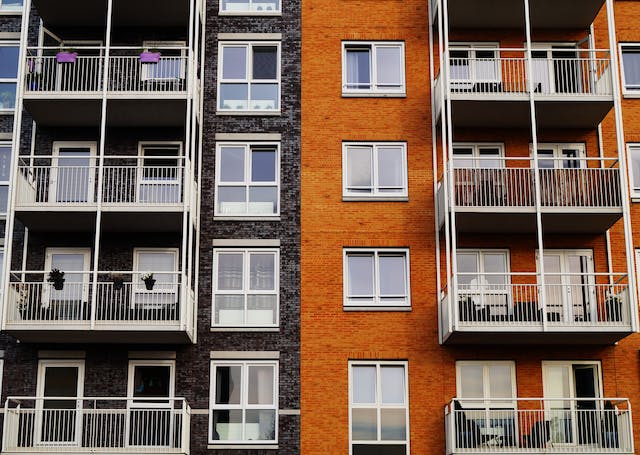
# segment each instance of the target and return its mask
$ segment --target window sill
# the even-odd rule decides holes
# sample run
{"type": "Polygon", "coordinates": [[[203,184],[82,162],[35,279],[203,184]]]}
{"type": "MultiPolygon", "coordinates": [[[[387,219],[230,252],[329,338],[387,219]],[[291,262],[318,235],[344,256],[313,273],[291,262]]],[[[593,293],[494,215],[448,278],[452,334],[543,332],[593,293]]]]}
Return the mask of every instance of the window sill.
{"type": "Polygon", "coordinates": [[[383,196],[371,196],[367,197],[361,196],[343,196],[343,202],[408,202],[409,200],[408,196],[387,197],[383,196]]]}
{"type": "Polygon", "coordinates": [[[281,111],[227,111],[223,110],[223,111],[218,110],[215,115],[222,116],[282,116],[281,111]]]}
{"type": "Polygon", "coordinates": [[[280,332],[280,327],[211,327],[209,332],[280,332]]]}
{"type": "Polygon", "coordinates": [[[631,202],[634,203],[640,203],[640,196],[632,196],[631,198],[631,202]]]}
{"type": "Polygon", "coordinates": [[[23,10],[7,10],[3,11],[0,11],[0,16],[22,16],[23,12],[23,10]]]}
{"type": "Polygon", "coordinates": [[[258,16],[275,17],[282,16],[282,12],[278,11],[273,12],[245,11],[219,11],[218,16],[249,16],[253,17],[254,16],[258,16]]]}
{"type": "Polygon", "coordinates": [[[267,217],[267,216],[262,217],[254,216],[224,216],[218,215],[213,217],[214,221],[263,221],[268,222],[281,221],[281,216],[271,216],[267,217]]]}
{"type": "Polygon", "coordinates": [[[343,311],[348,312],[409,312],[413,310],[410,306],[404,307],[375,306],[343,306],[343,311]]]}
{"type": "Polygon", "coordinates": [[[279,448],[277,444],[266,444],[262,445],[258,444],[248,444],[244,445],[240,444],[209,444],[207,448],[211,450],[232,449],[263,450],[278,450],[279,448]]]}
{"type": "Polygon", "coordinates": [[[406,98],[406,93],[385,93],[365,92],[359,93],[343,92],[342,95],[343,98],[406,98]]]}

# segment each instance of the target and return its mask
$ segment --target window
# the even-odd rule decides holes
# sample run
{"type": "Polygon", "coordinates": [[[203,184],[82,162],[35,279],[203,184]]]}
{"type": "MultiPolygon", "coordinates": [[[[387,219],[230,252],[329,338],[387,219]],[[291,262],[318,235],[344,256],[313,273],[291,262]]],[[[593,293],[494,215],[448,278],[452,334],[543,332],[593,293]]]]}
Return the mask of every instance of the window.
{"type": "Polygon", "coordinates": [[[178,249],[161,249],[135,248],[134,253],[134,268],[135,272],[132,277],[134,294],[132,305],[133,309],[156,309],[156,317],[161,317],[174,318],[178,317],[177,312],[179,276],[178,269],[178,249]]]}
{"type": "Polygon", "coordinates": [[[538,143],[538,167],[541,169],[574,169],[586,167],[586,162],[584,158],[585,147],[584,144],[550,144],[538,143]]]}
{"type": "Polygon", "coordinates": [[[279,214],[279,144],[269,143],[227,143],[217,145],[216,168],[216,191],[215,216],[275,216],[279,214]]]}
{"type": "Polygon", "coordinates": [[[409,453],[408,377],[407,372],[407,362],[391,362],[356,361],[350,362],[349,369],[350,455],[365,455],[373,453],[377,455],[400,455],[409,453]]]}
{"type": "Polygon", "coordinates": [[[404,42],[381,42],[377,43],[363,42],[343,42],[343,95],[350,95],[364,94],[368,96],[377,94],[381,95],[392,94],[405,95],[405,77],[404,42]]]}
{"type": "Polygon", "coordinates": [[[343,148],[343,196],[369,199],[377,197],[381,198],[408,197],[406,143],[344,143],[343,148]]]}
{"type": "Polygon", "coordinates": [[[161,54],[161,58],[157,63],[151,64],[143,64],[141,77],[143,81],[151,81],[164,82],[177,81],[185,79],[186,50],[186,43],[181,41],[144,41],[143,46],[144,50],[149,50],[153,49],[158,50],[161,54]]]}
{"type": "Polygon", "coordinates": [[[18,12],[22,11],[23,7],[23,0],[0,0],[0,12],[18,12]]]}
{"type": "Polygon", "coordinates": [[[277,415],[278,403],[278,361],[213,361],[211,365],[210,412],[210,424],[209,439],[211,443],[277,443],[278,421],[277,415]]]}
{"type": "Polygon", "coordinates": [[[281,10],[281,4],[280,0],[221,0],[220,5],[220,14],[242,14],[261,15],[280,14],[281,10]]]}
{"type": "Polygon", "coordinates": [[[409,272],[409,250],[386,249],[374,250],[346,249],[344,256],[344,271],[345,293],[344,306],[349,307],[368,306],[391,307],[410,307],[409,272]]]}
{"type": "Polygon", "coordinates": [[[220,42],[219,51],[220,60],[218,74],[218,111],[241,111],[276,112],[280,110],[280,42],[243,43],[237,42],[220,42]]]}
{"type": "Polygon", "coordinates": [[[8,205],[8,195],[10,180],[10,171],[12,156],[12,149],[10,143],[4,143],[0,142],[0,215],[7,213],[8,205]]]}
{"type": "Polygon", "coordinates": [[[479,317],[482,322],[492,317],[506,317],[511,310],[509,263],[509,253],[505,250],[458,250],[456,257],[457,261],[458,298],[461,303],[460,307],[461,311],[459,316],[462,321],[473,321],[479,317]]]}
{"type": "Polygon", "coordinates": [[[235,327],[247,326],[262,327],[269,326],[273,327],[278,325],[279,283],[279,253],[277,249],[220,249],[214,251],[214,306],[212,326],[235,327]]]}
{"type": "Polygon", "coordinates": [[[473,168],[501,168],[505,167],[503,158],[504,154],[504,144],[487,144],[457,143],[453,145],[453,166],[458,169],[473,168]]]}
{"type": "Polygon", "coordinates": [[[640,93],[640,44],[620,44],[620,48],[622,69],[622,73],[623,93],[627,95],[631,95],[640,93]]]}
{"type": "Polygon", "coordinates": [[[632,197],[640,197],[640,144],[627,144],[628,158],[628,165],[630,174],[631,189],[631,193],[632,197]]]}
{"type": "Polygon", "coordinates": [[[501,79],[497,45],[489,44],[473,44],[465,46],[456,43],[451,45],[449,56],[451,82],[452,90],[457,91],[466,91],[493,92],[500,91],[500,87],[496,85],[495,87],[486,85],[488,83],[499,83],[501,79]]]}
{"type": "Polygon", "coordinates": [[[490,408],[511,408],[515,406],[516,391],[515,370],[515,362],[505,361],[488,362],[484,361],[458,361],[456,365],[457,377],[457,393],[461,406],[471,408],[484,407],[486,400],[490,400],[490,408]]]}
{"type": "MultiPolygon", "coordinates": [[[[16,98],[16,91],[19,55],[19,42],[4,41],[0,43],[0,111],[11,111],[15,108],[16,98]]],[[[0,0],[0,12],[6,10],[7,5],[6,0],[0,0]]]]}
{"type": "Polygon", "coordinates": [[[181,199],[181,180],[182,167],[180,163],[181,143],[158,143],[139,143],[139,151],[141,159],[141,167],[139,167],[138,190],[138,203],[147,204],[172,204],[179,203],[181,199]]]}

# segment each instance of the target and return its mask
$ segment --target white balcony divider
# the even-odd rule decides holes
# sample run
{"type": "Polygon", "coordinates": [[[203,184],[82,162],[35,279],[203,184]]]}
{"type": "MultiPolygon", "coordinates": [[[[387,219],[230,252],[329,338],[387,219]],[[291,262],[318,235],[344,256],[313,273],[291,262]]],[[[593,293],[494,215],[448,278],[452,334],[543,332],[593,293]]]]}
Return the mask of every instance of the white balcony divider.
{"type": "Polygon", "coordinates": [[[441,302],[441,312],[447,317],[442,321],[448,323],[449,309],[452,315],[457,315],[457,322],[459,326],[469,329],[480,328],[484,330],[492,328],[509,329],[529,328],[541,329],[545,324],[549,327],[585,330],[589,328],[625,328],[630,327],[631,322],[627,275],[593,274],[545,274],[545,282],[544,289],[540,284],[539,274],[534,273],[457,273],[458,288],[454,292],[451,304],[458,307],[448,308],[448,299],[444,298],[441,302]],[[542,298],[547,308],[543,312],[542,298]]]}
{"type": "Polygon", "coordinates": [[[98,272],[98,279],[94,286],[92,272],[66,272],[65,281],[61,289],[55,289],[53,283],[47,282],[48,272],[36,271],[18,271],[11,273],[8,289],[8,300],[7,323],[27,328],[40,329],[43,324],[53,326],[77,326],[81,329],[88,329],[93,321],[98,329],[100,325],[127,324],[129,330],[132,325],[153,326],[187,324],[183,319],[193,308],[181,313],[181,305],[194,305],[195,299],[189,298],[185,301],[183,295],[189,295],[184,289],[180,272],[154,272],[155,283],[148,288],[142,277],[145,272],[120,271],[106,272],[98,272]],[[93,293],[96,294],[96,309],[92,311],[93,293]]]}
{"type": "MultiPolygon", "coordinates": [[[[55,47],[31,47],[27,49],[25,91],[27,95],[39,94],[48,95],[88,95],[101,93],[103,89],[103,72],[106,65],[105,47],[82,46],[74,49],[78,56],[73,63],[59,63],[56,54],[62,49],[55,47]]],[[[146,93],[185,94],[187,90],[188,72],[188,47],[169,47],[157,49],[161,55],[157,63],[144,63],[140,61],[141,48],[111,46],[110,64],[107,91],[114,94],[146,93]]]]}
{"type": "Polygon", "coordinates": [[[190,408],[184,398],[135,399],[131,398],[9,397],[5,404],[5,414],[3,437],[3,453],[98,453],[105,452],[119,454],[158,453],[189,454],[190,420],[190,408]]]}
{"type": "MultiPolygon", "coordinates": [[[[494,157],[473,158],[461,157],[452,159],[449,165],[449,171],[454,184],[455,202],[458,207],[508,209],[535,208],[535,177],[532,160],[528,157],[494,157]],[[462,167],[463,164],[468,165],[470,160],[476,162],[475,166],[462,167]]],[[[540,168],[541,207],[559,207],[581,209],[620,208],[622,204],[620,184],[620,175],[617,160],[596,158],[550,159],[546,162],[567,161],[577,167],[569,168],[540,168]]],[[[546,161],[539,159],[539,165],[546,161]]]]}
{"type": "Polygon", "coordinates": [[[480,399],[456,399],[445,406],[447,453],[566,453],[570,454],[617,453],[633,453],[633,434],[630,403],[627,399],[619,398],[524,398],[497,400],[480,399]]]}
{"type": "MultiPolygon", "coordinates": [[[[476,95],[507,96],[526,95],[529,90],[529,77],[526,50],[521,48],[491,48],[457,47],[449,49],[450,77],[451,93],[472,97],[476,95]],[[486,56],[493,51],[494,56],[486,56]]],[[[613,96],[613,90],[609,50],[595,49],[547,49],[551,52],[575,52],[575,57],[561,57],[533,58],[533,91],[539,97],[613,96]]],[[[545,49],[535,49],[535,53],[545,49]]]]}

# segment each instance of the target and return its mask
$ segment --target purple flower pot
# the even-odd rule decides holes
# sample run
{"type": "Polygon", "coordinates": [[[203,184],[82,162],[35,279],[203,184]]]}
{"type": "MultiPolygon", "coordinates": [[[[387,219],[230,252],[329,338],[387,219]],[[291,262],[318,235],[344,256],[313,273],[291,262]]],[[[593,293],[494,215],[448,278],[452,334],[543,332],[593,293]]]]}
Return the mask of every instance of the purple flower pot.
{"type": "Polygon", "coordinates": [[[153,52],[145,51],[140,54],[139,58],[141,63],[145,64],[158,63],[162,54],[159,52],[153,52]]]}
{"type": "Polygon", "coordinates": [[[58,63],[75,63],[76,60],[78,55],[77,52],[64,52],[64,51],[56,54],[56,59],[58,63]]]}

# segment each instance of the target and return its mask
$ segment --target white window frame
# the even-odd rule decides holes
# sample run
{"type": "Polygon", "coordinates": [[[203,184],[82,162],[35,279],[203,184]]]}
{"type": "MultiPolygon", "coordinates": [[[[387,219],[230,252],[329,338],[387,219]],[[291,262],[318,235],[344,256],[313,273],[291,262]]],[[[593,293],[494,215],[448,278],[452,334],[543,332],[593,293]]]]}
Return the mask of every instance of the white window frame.
{"type": "Polygon", "coordinates": [[[216,145],[216,158],[214,204],[214,217],[253,218],[271,218],[280,216],[281,194],[281,155],[280,142],[264,141],[266,142],[252,141],[247,142],[218,142],[216,145]],[[251,182],[252,149],[254,148],[266,147],[271,147],[275,148],[276,155],[275,170],[275,182],[251,182]],[[244,167],[244,178],[243,182],[221,183],[221,174],[222,170],[221,161],[221,151],[223,147],[245,147],[244,167]],[[250,213],[248,210],[250,202],[249,199],[249,190],[253,187],[262,187],[271,187],[275,186],[277,189],[277,209],[275,213],[264,214],[258,213],[250,213]],[[246,205],[247,211],[242,213],[238,212],[229,213],[220,211],[218,200],[218,192],[220,187],[242,187],[246,189],[246,205]]]}
{"type": "Polygon", "coordinates": [[[363,96],[367,97],[382,96],[395,96],[402,97],[406,96],[406,68],[405,45],[405,41],[342,41],[342,96],[363,96]],[[375,49],[379,47],[386,47],[399,48],[401,51],[401,88],[384,87],[380,88],[377,82],[378,77],[376,61],[377,59],[375,49]],[[348,88],[347,63],[347,51],[349,47],[365,47],[370,46],[370,62],[369,60],[371,78],[370,83],[371,87],[367,89],[348,88]]]}
{"type": "MultiPolygon", "coordinates": [[[[587,168],[586,153],[586,147],[584,143],[537,143],[538,152],[542,149],[553,149],[553,158],[549,157],[541,158],[538,155],[538,161],[544,161],[553,159],[554,163],[554,169],[573,169],[571,168],[563,168],[563,161],[577,161],[579,164],[579,168],[587,168]],[[568,158],[562,155],[563,150],[571,150],[578,150],[578,155],[574,158],[568,158]]],[[[533,144],[529,144],[530,155],[533,159],[533,144]]],[[[543,169],[550,169],[548,168],[540,168],[543,169]]]]}
{"type": "Polygon", "coordinates": [[[625,48],[634,48],[638,50],[638,54],[640,54],[640,42],[620,42],[618,45],[620,66],[620,70],[622,87],[622,95],[626,98],[636,98],[640,97],[640,85],[637,86],[637,88],[628,88],[627,86],[624,68],[624,62],[623,55],[625,48]]]}
{"type": "MultiPolygon", "coordinates": [[[[139,160],[137,168],[137,178],[136,201],[142,201],[142,194],[141,190],[143,186],[176,186],[178,194],[178,201],[167,204],[179,204],[183,199],[182,193],[183,169],[183,162],[184,158],[183,153],[183,144],[179,141],[142,141],[138,143],[138,150],[139,160]],[[144,176],[146,152],[147,148],[177,149],[175,157],[177,166],[176,173],[176,179],[172,180],[164,179],[148,179],[144,176]]],[[[140,202],[144,204],[149,204],[149,202],[140,202]]]]}
{"type": "Polygon", "coordinates": [[[282,106],[282,73],[281,68],[282,64],[281,41],[227,41],[219,41],[218,46],[217,90],[216,105],[217,113],[236,113],[249,112],[255,115],[266,114],[280,113],[282,106]],[[276,47],[277,51],[277,78],[273,80],[265,79],[253,79],[253,55],[252,51],[253,47],[276,47]],[[226,47],[243,47],[247,49],[246,58],[246,79],[233,79],[223,80],[223,49],[226,47]],[[247,108],[220,107],[221,87],[223,83],[247,84],[247,108]],[[251,99],[251,88],[252,84],[262,84],[277,84],[277,108],[265,109],[257,109],[251,107],[253,103],[251,99]]]}
{"type": "Polygon", "coordinates": [[[504,294],[506,298],[506,302],[505,315],[509,314],[512,309],[513,301],[511,293],[511,282],[510,253],[510,249],[492,249],[488,248],[478,249],[472,249],[460,248],[456,251],[456,255],[461,254],[474,254],[476,258],[477,271],[477,275],[481,277],[477,290],[472,289],[470,284],[470,290],[461,290],[458,283],[458,298],[465,296],[471,297],[474,304],[478,308],[495,307],[486,299],[490,299],[500,294],[504,294]],[[495,285],[489,286],[487,281],[482,279],[485,273],[484,256],[488,254],[495,255],[503,255],[505,263],[505,288],[503,292],[498,292],[495,285]],[[485,289],[489,287],[492,289],[485,289]]]}
{"type": "Polygon", "coordinates": [[[411,289],[410,285],[411,279],[410,259],[409,254],[410,252],[408,248],[343,248],[343,304],[344,308],[362,308],[375,310],[380,308],[385,309],[406,309],[411,308],[411,289]],[[404,256],[404,263],[406,275],[405,282],[406,296],[397,296],[395,303],[383,301],[380,291],[379,258],[386,255],[404,256]],[[348,291],[349,287],[349,271],[348,260],[350,256],[359,256],[357,255],[369,256],[373,256],[374,262],[373,280],[374,292],[372,296],[350,296],[348,291]],[[360,303],[353,303],[358,301],[358,298],[370,298],[366,302],[360,303]],[[399,299],[404,299],[404,302],[400,302],[399,299]]]}
{"type": "Polygon", "coordinates": [[[142,81],[148,81],[167,82],[181,80],[185,79],[186,75],[186,68],[187,62],[185,57],[187,56],[186,41],[143,41],[143,47],[145,50],[154,49],[160,49],[177,48],[180,52],[180,73],[179,78],[166,78],[154,77],[149,74],[154,64],[142,64],[141,78],[142,81]]]}
{"type": "MultiPolygon", "coordinates": [[[[133,310],[139,306],[150,308],[158,308],[158,303],[152,303],[136,302],[136,295],[141,294],[165,294],[174,293],[177,302],[179,298],[179,278],[178,274],[180,267],[179,263],[180,259],[179,248],[161,248],[135,247],[133,250],[133,264],[132,283],[131,290],[132,294],[131,299],[131,306],[133,310]],[[160,272],[156,270],[147,271],[145,270],[139,270],[139,253],[171,253],[174,257],[174,265],[173,278],[175,282],[170,290],[165,289],[159,290],[147,290],[144,283],[141,278],[145,273],[154,272],[159,274],[171,272],[160,272]]],[[[184,302],[179,303],[184,305],[184,302]]]]}
{"type": "Polygon", "coordinates": [[[278,413],[279,403],[279,360],[216,360],[211,360],[210,367],[210,389],[209,412],[208,438],[209,444],[220,445],[240,444],[245,445],[249,448],[253,445],[260,444],[277,444],[279,436],[279,417],[278,413]],[[248,440],[244,439],[236,440],[216,440],[212,438],[213,432],[213,413],[217,410],[242,410],[243,417],[242,430],[244,435],[245,429],[246,410],[273,410],[275,414],[275,439],[271,440],[248,440]],[[272,367],[274,371],[273,399],[272,405],[251,405],[247,404],[249,383],[248,378],[248,370],[250,366],[265,366],[272,367]],[[227,367],[229,366],[241,366],[241,396],[239,405],[234,404],[218,405],[215,403],[216,383],[216,367],[227,367]]]}
{"type": "MultiPolygon", "coordinates": [[[[169,381],[169,394],[168,399],[173,399],[175,396],[175,371],[176,369],[175,360],[129,360],[128,367],[127,398],[135,402],[134,391],[135,368],[139,366],[154,366],[169,367],[170,374],[169,381]]],[[[162,399],[154,399],[153,402],[141,402],[135,403],[137,408],[154,408],[158,407],[162,408],[167,406],[167,402],[161,403],[162,399]]]]}
{"type": "Polygon", "coordinates": [[[343,142],[343,198],[346,200],[369,200],[373,199],[390,200],[406,200],[408,197],[408,176],[407,153],[407,142],[343,142]],[[357,192],[351,192],[348,183],[349,170],[348,167],[348,151],[350,147],[363,148],[371,148],[372,152],[371,187],[372,191],[368,194],[357,192]],[[402,159],[402,187],[389,187],[395,189],[400,188],[402,191],[392,193],[388,192],[380,191],[379,179],[378,150],[381,147],[400,147],[402,159]]]}
{"type": "Polygon", "coordinates": [[[49,180],[48,198],[49,204],[60,205],[94,204],[95,192],[95,180],[97,143],[88,141],[53,141],[51,164],[51,176],[49,180]],[[58,188],[57,184],[60,167],[59,160],[64,158],[59,155],[61,149],[89,149],[89,155],[86,157],[89,158],[87,188],[87,202],[66,202],[64,201],[58,202],[58,188]]]}
{"type": "MultiPolygon", "coordinates": [[[[18,100],[17,85],[19,73],[19,68],[18,70],[18,76],[15,78],[0,78],[0,84],[5,83],[10,83],[14,84],[16,88],[15,93],[15,103],[17,106],[18,100]]],[[[0,47],[16,47],[20,50],[20,41],[10,40],[0,40],[0,47]]],[[[5,15],[8,13],[19,14],[22,12],[22,8],[19,10],[2,10],[2,0],[0,0],[0,16],[5,15]]],[[[4,108],[0,109],[0,113],[11,113],[15,111],[16,105],[12,108],[4,108]]],[[[19,64],[21,56],[19,54],[18,59],[18,64],[19,64]]]]}
{"type": "Polygon", "coordinates": [[[369,361],[361,360],[356,361],[349,361],[348,371],[349,397],[349,417],[349,454],[353,454],[353,448],[354,444],[371,445],[384,445],[388,444],[393,445],[398,445],[405,444],[406,448],[405,453],[410,455],[410,440],[411,436],[409,408],[409,374],[407,361],[383,361],[373,360],[369,361]],[[372,405],[370,404],[353,404],[353,367],[362,366],[376,367],[376,403],[372,405]],[[382,392],[380,369],[385,366],[402,366],[404,369],[404,404],[382,404],[381,390],[382,392]],[[384,441],[380,440],[381,424],[381,410],[387,408],[398,409],[404,407],[406,411],[406,433],[407,437],[405,441],[395,440],[384,441]],[[352,413],[354,408],[361,409],[377,409],[377,427],[378,439],[374,441],[360,441],[354,442],[352,435],[352,413]]]}
{"type": "Polygon", "coordinates": [[[451,51],[463,51],[468,52],[468,58],[469,78],[465,79],[455,79],[449,74],[450,80],[453,87],[451,88],[463,89],[468,85],[471,89],[475,83],[502,83],[502,69],[500,51],[500,42],[452,42],[449,46],[449,59],[451,51]],[[477,63],[476,52],[493,51],[495,62],[495,78],[489,79],[479,79],[477,76],[477,63]]]}
{"type": "Polygon", "coordinates": [[[249,9],[241,9],[235,10],[223,9],[222,5],[224,0],[220,0],[219,15],[224,16],[282,16],[282,2],[285,0],[278,0],[278,7],[271,10],[264,9],[274,2],[267,0],[244,0],[249,4],[249,9]],[[258,10],[257,8],[263,8],[262,10],[258,10]],[[258,6],[257,4],[261,4],[263,6],[258,6]]]}
{"type": "Polygon", "coordinates": [[[280,305],[280,248],[234,248],[230,248],[217,248],[213,250],[212,285],[212,303],[211,326],[218,328],[250,328],[279,327],[280,305]],[[249,259],[250,255],[255,253],[260,254],[272,254],[274,257],[274,282],[275,292],[269,291],[249,291],[250,273],[250,263],[249,259]],[[242,290],[218,290],[218,257],[222,254],[230,254],[243,254],[243,261],[242,290]],[[216,304],[216,298],[217,294],[244,296],[244,324],[216,324],[215,320],[216,304]],[[276,315],[274,324],[251,324],[247,323],[247,319],[248,311],[247,307],[249,295],[275,295],[276,299],[276,315]]]}
{"type": "Polygon", "coordinates": [[[89,273],[91,269],[91,248],[79,247],[66,247],[62,248],[58,247],[47,247],[45,250],[45,263],[43,276],[42,301],[43,306],[51,306],[51,298],[52,286],[47,282],[48,276],[48,271],[52,270],[52,254],[82,254],[84,257],[84,271],[70,271],[60,270],[63,272],[82,273],[82,294],[81,296],[82,302],[88,302],[90,278],[89,273]]]}
{"type": "Polygon", "coordinates": [[[627,168],[628,176],[630,184],[630,193],[631,197],[637,199],[633,202],[637,202],[640,197],[640,181],[634,183],[633,168],[633,161],[632,157],[634,153],[637,153],[638,159],[638,165],[640,168],[640,143],[626,143],[627,160],[628,164],[627,168]]]}
{"type": "MultiPolygon", "coordinates": [[[[9,175],[6,180],[0,180],[0,187],[7,188],[7,196],[8,194],[8,189],[10,185],[10,175],[11,167],[14,163],[12,158],[13,150],[11,141],[0,141],[0,148],[9,148],[11,152],[9,156],[9,175]]],[[[7,198],[7,207],[6,211],[0,211],[0,219],[8,213],[10,209],[9,205],[10,202],[7,198]]]]}
{"type": "Polygon", "coordinates": [[[472,155],[468,156],[466,155],[461,159],[469,160],[473,160],[474,164],[471,168],[476,169],[484,168],[482,163],[488,160],[481,159],[480,151],[484,149],[498,149],[498,155],[492,158],[500,161],[500,168],[505,168],[505,147],[504,143],[478,142],[457,142],[453,144],[451,154],[452,162],[455,168],[461,169],[455,166],[455,161],[456,157],[455,150],[462,148],[472,148],[472,155]]]}
{"type": "MultiPolygon", "coordinates": [[[[497,408],[516,409],[517,403],[517,397],[516,366],[514,361],[468,361],[456,361],[456,392],[458,400],[464,402],[472,402],[471,408],[476,404],[482,407],[488,404],[493,408],[497,408]],[[506,366],[510,367],[511,375],[512,401],[508,404],[509,398],[492,398],[490,391],[490,379],[489,370],[491,366],[506,366]],[[483,396],[477,397],[463,397],[462,392],[462,366],[482,366],[483,370],[483,377],[482,381],[483,387],[483,396]]],[[[464,407],[464,403],[460,404],[464,407]]]]}

